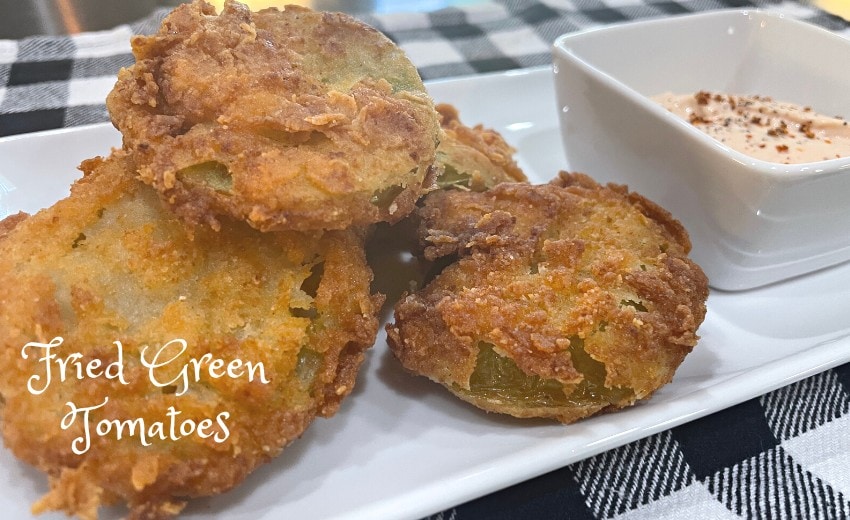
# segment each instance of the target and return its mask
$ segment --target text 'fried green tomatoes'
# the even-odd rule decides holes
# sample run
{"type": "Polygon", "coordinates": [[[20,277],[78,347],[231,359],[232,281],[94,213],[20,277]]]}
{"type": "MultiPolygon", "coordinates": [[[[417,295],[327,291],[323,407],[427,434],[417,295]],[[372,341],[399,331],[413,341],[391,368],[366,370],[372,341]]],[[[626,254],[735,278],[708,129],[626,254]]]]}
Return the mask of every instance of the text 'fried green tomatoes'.
{"type": "Polygon", "coordinates": [[[70,197],[28,218],[14,217],[0,223],[0,379],[3,443],[18,457],[49,474],[50,490],[34,507],[34,511],[59,510],[87,519],[95,518],[100,505],[126,501],[133,519],[157,519],[175,516],[188,498],[220,493],[240,483],[256,466],[268,461],[302,433],[316,415],[331,416],[351,391],[365,351],[374,341],[381,298],[370,295],[371,272],[365,262],[362,236],[350,230],[308,234],[292,231],[262,233],[229,218],[222,218],[220,231],[198,228],[191,239],[183,223],[164,208],[153,190],[133,176],[134,164],[122,151],[109,158],[85,161],[86,176],[74,185],[70,197]]]}

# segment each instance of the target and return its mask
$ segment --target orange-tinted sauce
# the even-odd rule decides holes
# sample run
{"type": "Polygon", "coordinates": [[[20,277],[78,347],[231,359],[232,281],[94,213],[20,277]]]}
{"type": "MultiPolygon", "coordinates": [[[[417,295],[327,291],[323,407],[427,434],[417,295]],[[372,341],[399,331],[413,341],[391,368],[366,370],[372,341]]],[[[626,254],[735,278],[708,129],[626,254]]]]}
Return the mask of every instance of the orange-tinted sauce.
{"type": "Polygon", "coordinates": [[[813,162],[850,156],[850,124],[840,116],[831,117],[818,114],[810,108],[773,100],[769,97],[720,94],[702,91],[695,94],[681,94],[663,93],[652,98],[670,111],[729,147],[755,158],[775,163],[792,164],[813,162]]]}

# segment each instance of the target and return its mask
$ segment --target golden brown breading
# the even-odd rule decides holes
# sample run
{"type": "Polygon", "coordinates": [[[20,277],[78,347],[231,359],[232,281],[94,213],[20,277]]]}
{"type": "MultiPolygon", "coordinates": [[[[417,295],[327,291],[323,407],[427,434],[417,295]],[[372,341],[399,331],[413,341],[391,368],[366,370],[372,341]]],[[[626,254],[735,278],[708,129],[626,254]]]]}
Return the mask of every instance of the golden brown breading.
{"type": "Polygon", "coordinates": [[[197,0],[178,7],[165,19],[157,35],[132,39],[136,65],[121,71],[107,102],[114,125],[123,133],[125,148],[139,154],[141,179],[153,186],[176,213],[191,224],[207,223],[216,228],[219,215],[230,215],[260,230],[296,230],[339,229],[382,221],[396,222],[411,212],[417,199],[433,186],[433,161],[440,132],[438,115],[416,70],[404,53],[384,35],[344,14],[318,12],[295,6],[252,13],[246,6],[229,0],[218,17],[210,4],[197,0]]]}
{"type": "Polygon", "coordinates": [[[513,158],[516,150],[508,144],[500,134],[494,130],[485,128],[480,124],[473,127],[467,127],[461,123],[456,108],[448,104],[439,104],[436,108],[440,115],[443,137],[437,150],[437,185],[441,188],[454,188],[475,191],[483,191],[503,182],[526,182],[528,180],[513,158]]]}
{"type": "Polygon", "coordinates": [[[362,235],[354,231],[261,233],[240,222],[222,218],[220,232],[200,227],[190,241],[184,225],[161,205],[154,191],[134,178],[132,160],[121,152],[109,158],[85,161],[86,176],[73,186],[71,196],[17,224],[0,243],[0,392],[3,402],[2,427],[5,444],[16,456],[49,474],[50,492],[32,507],[35,512],[59,510],[88,519],[95,518],[99,505],[127,501],[132,519],[168,518],[178,513],[188,498],[220,493],[238,484],[257,466],[268,461],[302,433],[316,415],[331,416],[351,391],[365,350],[373,344],[382,297],[370,296],[371,272],[365,262],[362,235]],[[68,360],[66,379],[61,381],[58,360],[68,360]],[[80,408],[93,407],[87,420],[66,402],[80,408]],[[45,354],[55,353],[48,382],[45,354]],[[120,421],[124,437],[117,439],[120,421]]]}
{"type": "Polygon", "coordinates": [[[28,218],[28,214],[23,212],[19,212],[8,216],[2,220],[0,220],[0,241],[4,238],[19,224],[28,218]]]}
{"type": "Polygon", "coordinates": [[[442,384],[459,397],[487,410],[523,417],[548,417],[567,423],[601,411],[622,408],[648,396],[671,379],[675,370],[697,342],[696,330],[706,315],[707,280],[700,268],[685,256],[691,247],[684,229],[667,211],[620,185],[601,186],[585,175],[563,173],[549,185],[501,184],[486,192],[438,191],[428,195],[421,211],[421,236],[426,257],[451,263],[422,290],[405,296],[395,307],[396,323],[387,327],[390,347],[406,368],[442,384]]]}

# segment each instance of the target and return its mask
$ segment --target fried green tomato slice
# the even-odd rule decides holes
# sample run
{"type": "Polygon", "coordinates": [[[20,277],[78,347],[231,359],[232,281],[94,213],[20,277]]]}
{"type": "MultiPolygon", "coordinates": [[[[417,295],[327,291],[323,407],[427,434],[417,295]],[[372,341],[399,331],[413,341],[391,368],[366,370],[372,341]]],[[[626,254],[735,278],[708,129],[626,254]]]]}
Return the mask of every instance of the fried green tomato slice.
{"type": "Polygon", "coordinates": [[[467,191],[485,191],[502,182],[526,182],[527,178],[514,159],[515,149],[509,145],[497,131],[478,125],[471,127],[466,126],[460,121],[457,109],[449,104],[442,103],[435,106],[440,115],[440,123],[443,130],[443,136],[437,149],[437,186],[442,189],[457,189],[467,191]]]}
{"type": "Polygon", "coordinates": [[[73,186],[70,197],[24,220],[18,216],[6,223],[0,246],[0,386],[3,442],[17,457],[48,474],[50,491],[33,506],[33,512],[57,510],[91,520],[102,504],[127,503],[131,519],[157,519],[174,517],[190,497],[213,495],[228,490],[302,434],[315,416],[332,416],[353,387],[365,350],[374,343],[381,297],[370,295],[371,272],[364,260],[363,237],[353,231],[260,233],[243,223],[223,218],[219,232],[199,227],[191,240],[183,223],[163,207],[154,191],[133,176],[134,164],[119,152],[106,160],[94,159],[83,164],[88,173],[73,186]]]}
{"type": "Polygon", "coordinates": [[[220,215],[228,215],[261,230],[295,230],[340,229],[383,221],[396,222],[411,212],[417,199],[433,186],[433,164],[440,132],[438,115],[414,66],[400,48],[378,31],[344,14],[317,12],[297,6],[251,12],[246,6],[228,0],[219,16],[211,5],[199,0],[180,6],[165,18],[157,35],[136,37],[131,41],[136,64],[121,71],[106,102],[114,125],[122,132],[124,147],[138,155],[140,178],[155,188],[173,211],[190,224],[208,224],[217,229],[220,215]]]}
{"type": "Polygon", "coordinates": [[[444,385],[457,396],[483,409],[520,417],[544,417],[568,423],[600,412],[624,407],[646,398],[667,382],[698,340],[697,331],[706,314],[707,280],[701,269],[686,256],[691,246],[686,231],[666,210],[619,185],[601,186],[585,175],[563,173],[549,185],[501,184],[486,192],[438,191],[428,195],[421,212],[424,256],[444,264],[444,269],[421,290],[403,297],[395,307],[395,323],[387,326],[389,346],[405,368],[444,385]]]}

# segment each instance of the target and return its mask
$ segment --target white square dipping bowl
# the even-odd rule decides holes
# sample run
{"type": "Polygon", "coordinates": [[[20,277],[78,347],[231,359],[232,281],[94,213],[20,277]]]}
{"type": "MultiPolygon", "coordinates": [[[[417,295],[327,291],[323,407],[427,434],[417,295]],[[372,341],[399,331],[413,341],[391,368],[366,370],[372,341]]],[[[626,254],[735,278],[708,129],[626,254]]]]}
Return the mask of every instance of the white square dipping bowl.
{"type": "Polygon", "coordinates": [[[624,184],[668,209],[689,231],[693,244],[692,257],[705,271],[713,288],[739,291],[768,284],[850,260],[850,158],[788,165],[758,160],[731,149],[649,99],[664,92],[684,94],[705,90],[720,93],[761,95],[806,106],[822,114],[850,117],[850,40],[808,24],[758,10],[727,10],[619,25],[562,36],[554,43],[554,71],[562,136],[569,167],[604,181],[624,184]]]}

